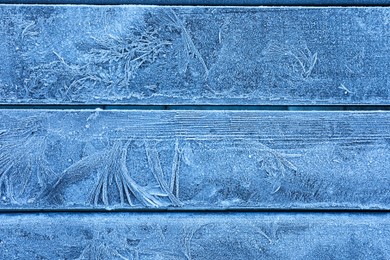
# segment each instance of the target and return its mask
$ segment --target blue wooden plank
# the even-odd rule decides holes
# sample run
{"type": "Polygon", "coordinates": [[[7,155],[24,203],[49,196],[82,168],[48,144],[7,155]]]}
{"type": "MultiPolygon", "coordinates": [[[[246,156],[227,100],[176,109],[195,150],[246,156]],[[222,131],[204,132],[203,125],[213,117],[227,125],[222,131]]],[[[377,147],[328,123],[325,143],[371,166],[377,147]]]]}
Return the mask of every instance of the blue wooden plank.
{"type": "Polygon", "coordinates": [[[204,7],[108,6],[50,6],[1,5],[0,10],[0,54],[3,58],[0,73],[0,103],[7,104],[19,103],[24,104],[172,104],[233,104],[237,105],[258,104],[268,105],[315,104],[390,104],[389,82],[390,8],[334,8],[204,7]]]}
{"type": "Polygon", "coordinates": [[[205,6],[214,5],[228,5],[235,6],[272,5],[270,6],[280,5],[284,6],[289,5],[312,5],[316,6],[333,5],[339,6],[342,5],[385,5],[385,6],[390,4],[389,0],[0,0],[0,3],[15,4],[94,4],[101,5],[108,4],[112,5],[127,4],[158,5],[207,5],[205,6]]]}
{"type": "Polygon", "coordinates": [[[63,214],[46,214],[0,215],[0,230],[1,242],[0,258],[5,259],[148,259],[154,260],[159,259],[266,259],[390,259],[390,219],[388,214],[371,215],[349,214],[265,214],[257,213],[235,214],[151,214],[119,214],[115,213],[105,214],[63,214]]]}
{"type": "Polygon", "coordinates": [[[94,111],[0,110],[0,208],[4,210],[25,209],[128,209],[136,210],[150,208],[159,209],[265,209],[269,208],[286,209],[389,209],[390,195],[390,173],[388,169],[390,162],[390,112],[301,112],[213,111],[94,111]]]}

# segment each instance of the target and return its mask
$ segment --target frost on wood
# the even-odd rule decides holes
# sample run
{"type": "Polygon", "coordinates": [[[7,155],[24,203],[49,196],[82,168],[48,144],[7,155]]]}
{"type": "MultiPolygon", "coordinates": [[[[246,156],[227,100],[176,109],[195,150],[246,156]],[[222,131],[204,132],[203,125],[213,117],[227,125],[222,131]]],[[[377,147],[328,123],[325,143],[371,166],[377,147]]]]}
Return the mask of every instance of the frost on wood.
{"type": "Polygon", "coordinates": [[[221,259],[337,259],[389,259],[389,235],[390,230],[388,214],[373,215],[369,214],[296,214],[232,213],[228,215],[211,213],[205,214],[173,213],[157,214],[149,213],[145,214],[139,213],[124,214],[110,213],[108,217],[102,214],[47,214],[1,215],[0,220],[1,249],[0,254],[1,259],[25,258],[32,259],[150,259],[221,259]]]}
{"type": "Polygon", "coordinates": [[[39,119],[32,116],[12,124],[5,129],[1,130],[0,135],[0,194],[2,203],[9,204],[7,203],[17,204],[22,202],[26,203],[25,197],[26,193],[36,193],[46,186],[48,176],[53,175],[52,162],[48,161],[46,153],[48,146],[48,136],[44,129],[39,119]]]}
{"type": "Polygon", "coordinates": [[[2,6],[0,10],[0,54],[3,58],[0,71],[0,103],[35,103],[174,104],[341,104],[349,103],[366,104],[389,104],[388,68],[390,64],[388,49],[390,37],[388,27],[389,8],[247,8],[183,7],[109,6],[101,7],[87,6],[2,6]]]}
{"type": "Polygon", "coordinates": [[[101,91],[100,94],[104,94],[108,97],[111,95],[120,95],[131,92],[131,83],[138,70],[156,62],[172,42],[168,40],[161,39],[159,33],[156,28],[147,27],[139,29],[132,28],[126,30],[118,35],[109,34],[95,37],[91,37],[90,47],[81,53],[81,56],[78,61],[66,61],[65,58],[54,50],[51,56],[55,59],[49,63],[42,63],[30,68],[25,83],[27,94],[39,99],[62,99],[65,101],[70,101],[77,100],[79,96],[88,93],[94,96],[97,89],[101,91]],[[62,87],[58,88],[58,83],[62,83],[62,87]]]}
{"type": "Polygon", "coordinates": [[[301,82],[312,82],[310,76],[318,62],[318,56],[317,52],[313,53],[306,45],[301,43],[296,46],[291,46],[274,42],[270,42],[268,46],[263,51],[264,59],[270,65],[266,75],[273,81],[273,84],[281,83],[287,86],[293,87],[301,82]]]}
{"type": "Polygon", "coordinates": [[[300,113],[273,112],[167,111],[84,111],[62,112],[29,110],[10,110],[0,113],[0,176],[1,208],[41,208],[45,209],[100,208],[161,208],[180,207],[185,209],[202,208],[220,209],[229,208],[382,208],[387,209],[390,198],[387,166],[390,162],[389,151],[389,113],[336,113],[332,112],[300,113]]]}
{"type": "MultiPolygon", "coordinates": [[[[137,164],[137,158],[128,158],[128,154],[133,149],[140,147],[131,140],[125,142],[121,141],[116,141],[108,148],[103,152],[98,152],[84,157],[80,160],[63,171],[60,176],[53,185],[49,187],[43,192],[43,196],[54,202],[62,203],[64,199],[61,195],[64,188],[71,184],[89,177],[94,171],[98,175],[96,184],[93,187],[90,194],[90,203],[95,206],[101,203],[107,206],[115,204],[134,206],[137,202],[146,207],[158,207],[171,205],[178,206],[182,204],[174,194],[174,185],[169,189],[168,184],[164,178],[163,173],[159,159],[159,155],[155,148],[152,154],[150,153],[147,141],[143,142],[145,147],[150,169],[153,174],[154,180],[143,187],[135,181],[131,175],[132,171],[128,169],[128,159],[137,164]],[[119,201],[115,201],[112,197],[119,197],[119,201]],[[168,201],[164,202],[163,197],[166,197],[168,201]],[[155,161],[154,165],[151,161],[155,161]]],[[[175,174],[169,182],[175,183],[177,177],[175,174]]]]}

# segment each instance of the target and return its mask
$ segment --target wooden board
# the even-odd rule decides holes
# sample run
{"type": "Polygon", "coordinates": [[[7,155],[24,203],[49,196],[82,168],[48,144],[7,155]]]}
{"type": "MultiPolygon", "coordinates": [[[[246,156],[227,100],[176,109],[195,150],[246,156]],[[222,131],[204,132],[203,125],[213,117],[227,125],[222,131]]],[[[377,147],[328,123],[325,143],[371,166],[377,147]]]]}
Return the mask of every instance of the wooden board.
{"type": "Polygon", "coordinates": [[[249,213],[243,214],[144,214],[140,213],[130,214],[111,213],[107,214],[44,214],[0,215],[0,232],[1,236],[0,255],[2,259],[148,259],[214,259],[219,260],[234,259],[389,259],[390,239],[390,220],[388,214],[266,214],[249,213]]]}
{"type": "Polygon", "coordinates": [[[254,209],[270,208],[285,209],[295,208],[304,209],[390,209],[390,171],[390,112],[321,112],[197,111],[86,111],[0,110],[0,117],[0,206],[3,210],[16,209],[111,209],[115,208],[138,209],[235,209],[239,208],[254,209]]]}
{"type": "MultiPolygon", "coordinates": [[[[281,108],[296,109],[292,106],[337,110],[345,105],[388,109],[390,104],[390,8],[238,7],[7,5],[0,5],[0,207],[0,259],[247,259],[390,259],[390,170],[390,112],[276,111],[281,108]],[[248,111],[262,107],[275,111],[248,111]],[[179,108],[184,110],[163,111],[169,108],[179,108]]],[[[132,0],[64,0],[68,3],[127,3],[132,0]]],[[[357,0],[348,4],[380,4],[375,0],[357,0]]],[[[298,0],[293,3],[315,4],[316,0],[298,0]]],[[[235,0],[215,0],[224,3],[235,4],[235,0]]],[[[165,1],[179,4],[180,0],[165,1]]],[[[151,0],[162,4],[164,0],[151,0]]]]}
{"type": "Polygon", "coordinates": [[[280,5],[284,6],[289,5],[312,5],[317,6],[332,5],[336,6],[345,5],[385,5],[385,6],[390,4],[387,0],[0,0],[0,3],[17,4],[85,4],[108,5],[131,4],[154,5],[219,5],[240,6],[247,5],[251,6],[258,5],[272,5],[270,6],[280,5]]]}
{"type": "Polygon", "coordinates": [[[2,60],[0,67],[0,103],[7,104],[76,104],[231,104],[235,105],[258,104],[390,104],[389,80],[390,54],[390,8],[338,8],[200,7],[112,6],[36,6],[2,5],[0,9],[0,53],[2,60]]]}

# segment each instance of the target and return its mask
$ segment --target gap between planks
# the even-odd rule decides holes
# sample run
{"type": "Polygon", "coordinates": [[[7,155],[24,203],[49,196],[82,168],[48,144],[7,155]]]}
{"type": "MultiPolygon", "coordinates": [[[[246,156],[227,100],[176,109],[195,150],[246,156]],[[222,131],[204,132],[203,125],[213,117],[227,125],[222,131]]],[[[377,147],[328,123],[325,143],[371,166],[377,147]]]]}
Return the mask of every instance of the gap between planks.
{"type": "Polygon", "coordinates": [[[16,104],[18,105],[0,105],[0,110],[7,109],[12,109],[19,110],[17,109],[48,110],[125,110],[205,110],[210,111],[214,110],[237,111],[242,111],[246,110],[255,111],[390,111],[390,105],[101,105],[91,104],[85,105],[81,104],[73,105],[54,105],[42,104],[36,105],[32,104],[24,105],[16,104]]]}
{"type": "Polygon", "coordinates": [[[389,3],[385,0],[326,0],[322,1],[316,0],[245,0],[241,1],[233,0],[215,0],[211,1],[205,0],[132,0],[20,0],[0,0],[0,6],[12,4],[56,5],[96,5],[100,6],[109,5],[115,6],[116,5],[145,5],[168,6],[184,6],[221,7],[219,6],[228,7],[256,7],[260,6],[265,7],[304,7],[302,8],[311,7],[319,8],[336,7],[390,7],[389,3]]]}
{"type": "Polygon", "coordinates": [[[386,214],[390,213],[390,209],[334,209],[330,208],[316,209],[292,209],[272,208],[268,209],[244,208],[214,209],[173,209],[175,208],[165,209],[140,208],[136,209],[113,209],[109,210],[105,209],[91,209],[82,208],[78,209],[14,209],[10,210],[4,209],[0,209],[0,215],[13,214],[63,214],[61,213],[70,214],[79,214],[94,213],[113,214],[129,213],[140,214],[144,213],[159,214],[176,214],[180,215],[185,214],[217,214],[238,214],[242,213],[251,214],[289,214],[293,213],[312,214],[322,214],[326,213],[333,214],[354,214],[367,215],[386,214]]]}

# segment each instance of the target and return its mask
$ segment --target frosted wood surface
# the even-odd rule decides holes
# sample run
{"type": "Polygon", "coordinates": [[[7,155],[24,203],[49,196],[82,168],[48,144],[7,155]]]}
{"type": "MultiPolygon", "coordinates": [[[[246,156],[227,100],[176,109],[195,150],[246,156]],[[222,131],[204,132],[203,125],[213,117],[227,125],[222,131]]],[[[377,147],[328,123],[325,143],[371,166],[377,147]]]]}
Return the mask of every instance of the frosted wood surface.
{"type": "Polygon", "coordinates": [[[316,8],[212,7],[90,6],[36,6],[2,5],[0,9],[0,53],[2,60],[0,67],[0,103],[39,103],[62,104],[66,103],[101,104],[362,104],[389,104],[390,30],[390,8],[316,8]]]}
{"type": "Polygon", "coordinates": [[[317,5],[321,6],[326,5],[387,5],[389,4],[388,0],[0,0],[0,3],[17,4],[112,4],[116,5],[121,4],[132,4],[155,5],[236,5],[240,6],[245,5],[317,5]]]}
{"type": "Polygon", "coordinates": [[[50,214],[0,215],[1,255],[2,259],[148,259],[152,260],[161,259],[283,259],[390,259],[390,219],[388,214],[368,215],[352,214],[348,215],[314,214],[176,214],[68,214],[50,214]]]}
{"type": "Polygon", "coordinates": [[[0,115],[0,207],[4,209],[30,208],[57,209],[127,208],[132,209],[156,208],[201,209],[256,208],[301,208],[305,209],[326,208],[376,208],[389,209],[390,195],[390,173],[388,169],[390,164],[390,114],[385,112],[278,112],[170,111],[83,111],[1,110],[0,115]]]}

